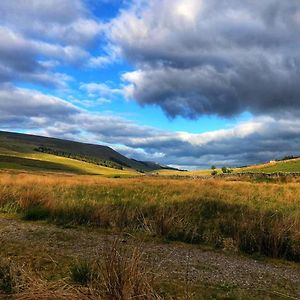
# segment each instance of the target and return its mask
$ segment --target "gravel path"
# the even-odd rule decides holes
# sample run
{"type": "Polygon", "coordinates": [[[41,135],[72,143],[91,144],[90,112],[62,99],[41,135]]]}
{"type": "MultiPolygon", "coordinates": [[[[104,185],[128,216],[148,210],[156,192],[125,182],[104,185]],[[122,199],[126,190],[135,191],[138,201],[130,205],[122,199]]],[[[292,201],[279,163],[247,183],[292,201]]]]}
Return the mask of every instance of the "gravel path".
{"type": "MultiPolygon", "coordinates": [[[[142,244],[146,259],[159,269],[159,273],[165,278],[183,280],[188,280],[192,282],[203,282],[214,285],[235,286],[240,288],[267,291],[274,293],[282,293],[287,296],[281,299],[300,299],[300,266],[296,264],[282,261],[260,261],[234,253],[228,253],[204,249],[198,246],[179,243],[164,243],[151,239],[141,242],[141,240],[123,236],[124,244],[142,244]]],[[[113,240],[117,236],[107,234],[100,230],[88,228],[62,228],[54,225],[37,222],[24,222],[0,215],[0,247],[2,255],[14,256],[18,259],[24,259],[28,256],[33,255],[42,257],[49,256],[54,261],[59,261],[60,257],[83,257],[88,255],[92,257],[98,255],[109,240],[113,240]]]]}

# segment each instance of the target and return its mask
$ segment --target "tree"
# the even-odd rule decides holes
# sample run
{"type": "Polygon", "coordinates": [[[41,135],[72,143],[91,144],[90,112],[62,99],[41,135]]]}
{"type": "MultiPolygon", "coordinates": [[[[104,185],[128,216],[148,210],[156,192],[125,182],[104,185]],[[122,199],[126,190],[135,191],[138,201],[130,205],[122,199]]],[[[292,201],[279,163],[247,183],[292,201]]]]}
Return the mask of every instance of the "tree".
{"type": "Polygon", "coordinates": [[[223,173],[228,173],[228,169],[226,167],[222,167],[222,169],[221,169],[223,173]]]}
{"type": "Polygon", "coordinates": [[[221,169],[223,173],[232,173],[232,170],[226,167],[222,167],[222,169],[221,169]]]}

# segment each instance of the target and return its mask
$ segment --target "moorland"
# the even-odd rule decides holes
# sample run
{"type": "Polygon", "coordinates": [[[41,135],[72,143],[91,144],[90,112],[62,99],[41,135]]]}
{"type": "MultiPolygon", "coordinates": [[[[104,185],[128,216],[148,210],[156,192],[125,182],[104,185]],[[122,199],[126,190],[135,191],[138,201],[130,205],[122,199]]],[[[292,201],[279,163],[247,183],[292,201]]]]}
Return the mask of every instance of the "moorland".
{"type": "MultiPolygon", "coordinates": [[[[247,176],[239,178],[222,178],[209,175],[211,170],[188,172],[160,166],[153,163],[136,161],[125,158],[112,159],[110,148],[81,144],[70,145],[68,141],[21,136],[2,133],[0,151],[0,295],[10,299],[298,299],[300,295],[300,178],[280,178],[269,180],[256,180],[247,176]],[[103,149],[111,154],[105,157],[103,149]],[[194,174],[206,175],[202,179],[194,174]]],[[[298,171],[299,159],[292,159],[232,170],[233,172],[298,171]]]]}

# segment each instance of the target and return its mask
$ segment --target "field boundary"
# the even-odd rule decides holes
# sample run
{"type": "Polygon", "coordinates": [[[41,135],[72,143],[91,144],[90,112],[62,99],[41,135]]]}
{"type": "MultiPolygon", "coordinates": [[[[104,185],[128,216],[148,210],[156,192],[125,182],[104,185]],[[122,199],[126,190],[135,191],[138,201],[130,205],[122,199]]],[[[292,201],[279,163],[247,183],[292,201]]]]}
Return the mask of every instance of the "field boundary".
{"type": "Polygon", "coordinates": [[[214,175],[203,176],[199,175],[200,176],[178,175],[154,175],[152,174],[147,176],[158,177],[160,177],[172,179],[202,179],[227,178],[243,178],[264,179],[268,179],[289,178],[300,178],[300,172],[275,172],[269,173],[259,172],[241,172],[237,173],[226,173],[214,175]]]}

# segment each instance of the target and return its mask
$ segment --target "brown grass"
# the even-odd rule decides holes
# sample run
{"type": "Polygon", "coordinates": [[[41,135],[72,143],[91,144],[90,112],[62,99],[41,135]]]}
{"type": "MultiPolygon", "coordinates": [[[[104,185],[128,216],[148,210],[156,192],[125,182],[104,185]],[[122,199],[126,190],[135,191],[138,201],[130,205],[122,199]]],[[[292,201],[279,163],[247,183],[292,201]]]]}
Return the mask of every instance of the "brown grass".
{"type": "Polygon", "coordinates": [[[71,267],[71,281],[67,278],[51,282],[45,279],[28,266],[15,264],[12,259],[0,258],[0,298],[9,299],[25,300],[42,299],[53,299],[63,300],[67,299],[114,300],[129,300],[133,299],[142,300],[157,300],[161,299],[154,289],[154,277],[151,273],[145,266],[143,257],[143,253],[139,247],[130,248],[125,245],[119,240],[115,240],[106,247],[102,253],[99,253],[99,259],[92,262],[85,262],[75,261],[71,267]],[[77,266],[75,283],[73,273],[77,266]],[[87,272],[89,273],[88,278],[85,278],[87,272]],[[89,280],[81,281],[84,278],[89,280]],[[79,275],[83,276],[81,279],[79,275]]]}
{"type": "Polygon", "coordinates": [[[226,241],[231,240],[234,247],[248,253],[258,253],[273,257],[281,257],[293,260],[300,261],[300,183],[296,182],[282,183],[262,183],[216,180],[176,180],[156,178],[109,179],[87,176],[56,176],[16,175],[2,174],[0,178],[0,207],[2,211],[19,213],[24,219],[35,220],[43,219],[63,224],[80,224],[97,226],[131,232],[138,231],[163,237],[172,240],[197,243],[203,243],[223,248],[226,241]]]}
{"type": "Polygon", "coordinates": [[[145,300],[158,299],[160,298],[153,289],[154,276],[146,267],[141,249],[137,247],[130,249],[122,244],[121,240],[115,240],[111,246],[107,247],[104,253],[104,261],[99,263],[98,264],[98,270],[100,270],[98,278],[98,282],[102,288],[104,298],[110,300],[127,300],[134,299],[145,300]]]}
{"type": "Polygon", "coordinates": [[[50,300],[54,299],[58,300],[81,299],[88,299],[80,290],[76,289],[62,280],[54,282],[48,282],[38,275],[28,266],[20,265],[16,264],[13,260],[5,258],[0,258],[0,298],[3,299],[30,300],[36,300],[41,299],[50,300]]]}

